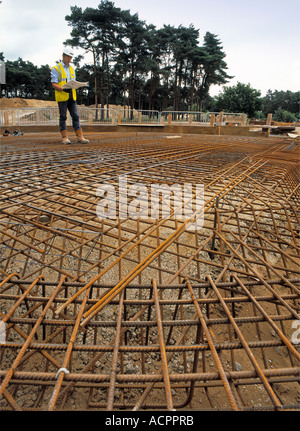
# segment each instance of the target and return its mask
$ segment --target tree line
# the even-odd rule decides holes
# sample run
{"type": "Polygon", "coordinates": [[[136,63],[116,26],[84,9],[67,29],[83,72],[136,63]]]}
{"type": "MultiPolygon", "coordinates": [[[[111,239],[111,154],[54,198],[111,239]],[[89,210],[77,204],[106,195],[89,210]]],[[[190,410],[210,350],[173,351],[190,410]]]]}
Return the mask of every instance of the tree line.
{"type": "Polygon", "coordinates": [[[248,85],[238,82],[237,85],[224,88],[222,93],[214,100],[215,111],[240,112],[246,113],[250,118],[265,119],[269,113],[273,113],[273,120],[281,122],[295,122],[300,119],[300,92],[284,91],[274,91],[268,90],[266,96],[262,97],[260,91],[252,88],[250,84],[248,85]]]}
{"type": "MultiPolygon", "coordinates": [[[[97,8],[83,8],[76,6],[70,8],[71,13],[65,17],[70,28],[70,37],[63,44],[81,49],[82,54],[72,59],[77,69],[77,79],[90,82],[88,90],[83,90],[80,94],[80,102],[87,105],[94,104],[103,107],[107,105],[129,105],[132,109],[155,110],[204,110],[210,102],[209,91],[212,84],[225,85],[231,77],[226,73],[227,67],[225,60],[226,55],[218,36],[208,32],[204,36],[203,45],[199,43],[200,32],[192,25],[188,27],[165,25],[161,29],[140,19],[138,15],[117,7],[112,1],[102,0],[97,8]],[[90,63],[85,62],[87,55],[92,59],[90,63]]],[[[49,66],[37,67],[20,59],[6,62],[7,84],[1,93],[9,97],[51,98],[51,87],[49,83],[49,66]]]]}
{"type": "MultiPolygon", "coordinates": [[[[167,111],[212,111],[242,112],[251,117],[262,117],[270,113],[277,113],[286,117],[288,111],[294,117],[299,115],[299,93],[270,91],[262,98],[261,93],[247,85],[240,83],[232,87],[225,87],[220,95],[213,98],[209,93],[212,85],[225,86],[233,77],[227,74],[226,56],[221,42],[217,35],[207,32],[200,45],[200,32],[193,25],[176,27],[169,25],[158,28],[140,19],[138,15],[117,7],[110,0],[102,0],[97,8],[82,8],[77,6],[71,7],[70,12],[65,18],[70,28],[70,36],[63,44],[81,49],[82,54],[73,58],[78,81],[89,81],[89,87],[78,92],[79,104],[94,105],[104,108],[109,105],[127,105],[133,109],[167,111]]],[[[44,65],[39,67],[20,58],[15,61],[6,61],[6,85],[0,89],[0,96],[30,98],[53,100],[54,96],[50,81],[50,66],[44,65]]],[[[5,60],[1,52],[0,60],[5,60]]]]}
{"type": "Polygon", "coordinates": [[[199,42],[200,32],[191,25],[189,27],[165,25],[160,29],[141,20],[137,14],[131,14],[129,10],[123,10],[115,6],[113,2],[102,0],[97,8],[82,8],[77,6],[71,7],[71,14],[65,17],[71,29],[70,38],[65,41],[66,45],[83,49],[84,54],[74,59],[78,66],[88,52],[92,60],[91,64],[84,64],[78,71],[78,76],[86,80],[92,79],[93,83],[87,96],[102,107],[111,104],[127,104],[133,109],[166,110],[170,107],[174,110],[202,110],[209,98],[209,88],[214,84],[220,85],[228,82],[231,77],[226,73],[227,67],[225,60],[226,55],[218,36],[208,32],[204,35],[203,46],[199,42]]]}
{"type": "Polygon", "coordinates": [[[10,98],[14,97],[38,99],[45,100],[53,100],[53,95],[52,86],[50,80],[50,74],[51,70],[49,65],[36,66],[32,62],[24,61],[21,57],[14,61],[5,60],[4,54],[0,52],[0,60],[4,61],[5,65],[6,84],[0,86],[0,97],[5,97],[10,98]]]}

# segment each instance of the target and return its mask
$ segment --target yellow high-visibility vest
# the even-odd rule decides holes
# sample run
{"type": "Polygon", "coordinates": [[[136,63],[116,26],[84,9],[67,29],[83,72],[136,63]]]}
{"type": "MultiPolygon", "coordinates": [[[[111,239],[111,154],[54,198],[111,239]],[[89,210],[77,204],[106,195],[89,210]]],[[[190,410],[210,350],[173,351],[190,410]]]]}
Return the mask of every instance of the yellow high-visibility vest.
{"type": "MultiPolygon", "coordinates": [[[[62,64],[60,62],[59,64],[53,67],[54,68],[58,71],[59,77],[58,85],[63,86],[67,81],[67,76],[64,68],[62,64]]],[[[69,98],[69,94],[63,91],[55,91],[55,100],[58,102],[67,101],[69,98]]],[[[70,71],[71,79],[75,79],[75,74],[74,70],[71,65],[70,67],[69,65],[70,71]]],[[[72,90],[73,99],[74,101],[77,99],[76,90],[72,90]]]]}

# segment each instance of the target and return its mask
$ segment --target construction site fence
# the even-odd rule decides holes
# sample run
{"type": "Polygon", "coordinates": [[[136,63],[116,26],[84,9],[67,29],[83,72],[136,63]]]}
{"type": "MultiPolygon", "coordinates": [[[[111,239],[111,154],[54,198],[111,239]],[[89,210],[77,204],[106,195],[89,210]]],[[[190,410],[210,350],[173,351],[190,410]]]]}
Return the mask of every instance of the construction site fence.
{"type": "MultiPolygon", "coordinates": [[[[114,125],[131,124],[152,125],[191,124],[203,126],[223,126],[227,125],[240,126],[246,126],[248,121],[247,115],[239,113],[211,112],[175,111],[139,110],[125,108],[119,109],[78,107],[81,125],[96,125],[107,124],[114,125]]],[[[50,107],[46,108],[5,108],[0,111],[0,126],[8,128],[13,127],[36,126],[50,126],[57,125],[59,121],[59,112],[58,107],[50,107]]],[[[70,116],[67,117],[67,125],[72,125],[72,121],[70,116]]]]}

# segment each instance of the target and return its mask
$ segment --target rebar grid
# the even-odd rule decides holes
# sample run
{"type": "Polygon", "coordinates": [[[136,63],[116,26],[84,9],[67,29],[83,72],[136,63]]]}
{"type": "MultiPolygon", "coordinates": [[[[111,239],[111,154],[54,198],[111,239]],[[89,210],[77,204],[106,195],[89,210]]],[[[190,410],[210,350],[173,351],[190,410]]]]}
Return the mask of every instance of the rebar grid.
{"type": "Polygon", "coordinates": [[[299,145],[288,151],[289,142],[281,138],[268,139],[232,137],[194,136],[175,137],[161,136],[120,137],[116,135],[82,148],[37,144],[33,150],[2,152],[2,169],[0,179],[1,199],[0,292],[0,317],[6,325],[6,341],[1,345],[0,408],[17,410],[210,409],[232,410],[295,409],[299,408],[299,349],[292,339],[299,317],[299,145]],[[204,184],[204,227],[197,231],[187,230],[188,223],[172,217],[153,219],[99,219],[96,213],[98,185],[109,184],[116,188],[125,174],[129,185],[142,182],[148,188],[153,184],[204,184]]]}

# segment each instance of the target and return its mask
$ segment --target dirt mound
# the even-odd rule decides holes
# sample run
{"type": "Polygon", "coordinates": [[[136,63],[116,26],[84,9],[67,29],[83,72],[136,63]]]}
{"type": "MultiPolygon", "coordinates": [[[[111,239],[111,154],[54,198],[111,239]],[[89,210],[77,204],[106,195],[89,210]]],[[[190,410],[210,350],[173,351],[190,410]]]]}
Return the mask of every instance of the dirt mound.
{"type": "Polygon", "coordinates": [[[34,108],[52,107],[56,107],[57,103],[54,101],[49,101],[32,99],[14,98],[1,98],[0,101],[0,109],[7,108],[31,108],[36,107],[34,108]]]}

